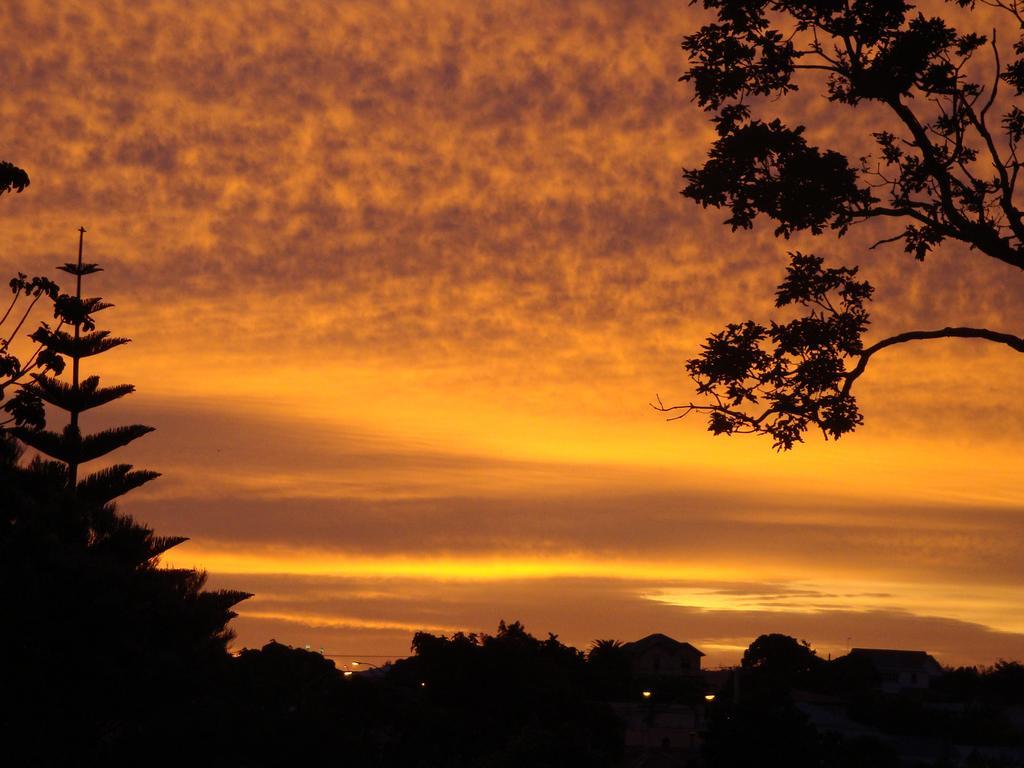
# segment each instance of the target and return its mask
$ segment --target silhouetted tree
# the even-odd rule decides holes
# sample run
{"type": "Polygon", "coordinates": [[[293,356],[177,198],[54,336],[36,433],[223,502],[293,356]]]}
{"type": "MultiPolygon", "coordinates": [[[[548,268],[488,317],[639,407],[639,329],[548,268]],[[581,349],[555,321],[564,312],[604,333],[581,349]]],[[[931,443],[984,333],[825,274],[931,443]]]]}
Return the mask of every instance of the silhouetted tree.
{"type": "MultiPolygon", "coordinates": [[[[127,343],[129,339],[110,336],[108,331],[96,330],[93,314],[113,306],[97,298],[82,298],[82,277],[102,270],[97,264],[83,263],[82,258],[85,229],[80,229],[78,262],[65,264],[58,268],[76,278],[76,295],[60,294],[55,301],[55,313],[73,332],[44,325],[31,336],[46,352],[71,360],[71,382],[65,382],[44,373],[34,373],[32,383],[21,389],[22,398],[68,412],[69,422],[61,433],[46,430],[37,424],[15,426],[11,431],[14,436],[39,452],[56,460],[55,470],[66,474],[68,487],[78,500],[103,505],[132,489],[158,477],[160,473],[132,470],[131,465],[117,465],[93,474],[79,482],[78,471],[81,464],[100,458],[152,431],[151,427],[140,425],[122,426],[87,435],[82,434],[79,423],[82,412],[108,403],[135,391],[129,383],[101,389],[98,375],[80,379],[81,361],[127,343]]],[[[168,548],[181,540],[167,540],[168,548]]]]}
{"type": "Polygon", "coordinates": [[[449,765],[540,766],[597,766],[613,764],[622,747],[621,728],[608,706],[587,700],[586,663],[581,651],[561,643],[554,634],[543,640],[531,636],[520,622],[501,623],[495,635],[457,633],[449,637],[420,632],[413,638],[414,657],[395,663],[389,678],[414,690],[420,690],[448,728],[435,733],[428,747],[449,765]]]}
{"type": "Polygon", "coordinates": [[[822,750],[817,731],[795,704],[786,685],[776,685],[754,670],[742,668],[733,670],[734,679],[708,707],[708,727],[703,746],[706,763],[711,768],[738,768],[766,763],[797,767],[822,766],[822,750]]]}
{"type": "Polygon", "coordinates": [[[0,161],[0,195],[14,191],[20,193],[31,183],[28,174],[22,169],[7,161],[0,161]]]}
{"type": "MultiPolygon", "coordinates": [[[[33,375],[50,372],[58,374],[63,370],[64,360],[58,353],[37,342],[33,352],[23,361],[16,355],[12,346],[39,302],[43,300],[50,305],[58,299],[59,289],[55,283],[43,277],[30,277],[20,273],[8,282],[13,296],[0,319],[0,402],[6,415],[0,418],[0,431],[7,427],[27,425],[41,429],[45,424],[45,412],[42,402],[32,391],[33,375]]],[[[44,322],[33,332],[32,337],[49,330],[44,322]]]]}
{"type": "MultiPolygon", "coordinates": [[[[42,277],[30,277],[20,273],[9,282],[13,297],[0,318],[0,400],[8,416],[0,421],[0,441],[7,438],[2,429],[12,424],[42,426],[45,416],[39,402],[22,390],[32,373],[52,371],[59,374],[63,366],[63,358],[38,344],[35,351],[24,363],[12,353],[12,344],[39,301],[45,299],[53,303],[57,298],[60,289],[54,282],[42,277]]],[[[20,193],[29,185],[29,177],[24,170],[6,161],[0,161],[0,195],[14,191],[20,193]]]]}
{"type": "MultiPolygon", "coordinates": [[[[8,746],[20,745],[34,749],[33,764],[92,764],[96,760],[119,762],[153,740],[172,737],[176,749],[189,742],[179,734],[193,724],[192,705],[201,700],[227,663],[231,606],[249,595],[234,591],[204,591],[205,574],[194,570],[159,568],[158,557],[185,538],[162,537],[117,510],[113,500],[159,475],[118,463],[79,477],[79,466],[98,459],[151,431],[148,426],[132,425],[82,434],[80,414],[133,392],[131,384],[100,388],[98,376],[81,377],[81,361],[128,342],[96,328],[93,315],[111,305],[81,295],[82,278],[100,271],[99,266],[82,261],[84,229],[80,232],[78,261],[59,268],[75,277],[76,292],[53,296],[55,285],[18,278],[12,285],[17,299],[52,297],[57,326],[41,325],[31,336],[41,347],[34,359],[44,363],[5,405],[14,424],[6,428],[0,473],[3,507],[0,513],[0,594],[4,595],[5,631],[0,634],[0,727],[8,746]],[[60,432],[45,429],[43,407],[67,413],[68,423],[60,432]],[[40,454],[24,467],[11,436],[40,454]],[[65,359],[70,361],[70,382],[57,378],[65,359]],[[60,723],[59,738],[46,736],[60,723]]],[[[29,366],[11,366],[16,376],[29,366]]]]}
{"type": "Polygon", "coordinates": [[[620,641],[608,639],[594,641],[587,654],[587,672],[592,695],[603,700],[612,701],[626,701],[630,695],[630,685],[632,676],[630,663],[620,641]]]}
{"type": "Polygon", "coordinates": [[[1002,707],[1024,705],[1024,667],[1021,663],[1002,660],[990,667],[961,667],[949,670],[932,685],[936,691],[946,695],[957,701],[976,701],[989,703],[1002,707]]]}
{"type": "Polygon", "coordinates": [[[740,668],[733,671],[734,678],[709,707],[709,727],[705,744],[705,757],[710,768],[766,764],[793,766],[826,766],[830,768],[851,768],[870,765],[884,768],[900,764],[894,751],[882,742],[871,739],[845,739],[835,734],[818,732],[794,699],[794,689],[817,688],[829,680],[825,670],[837,662],[827,662],[817,656],[807,642],[777,633],[758,636],[744,652],[740,668]]]}
{"type": "MultiPolygon", "coordinates": [[[[1024,160],[1017,152],[1024,133],[1024,110],[1000,100],[1000,87],[1016,99],[1024,91],[1024,10],[1016,0],[985,0],[982,4],[1005,11],[1005,30],[1017,29],[1011,57],[1000,56],[995,37],[956,29],[940,17],[925,17],[904,0],[815,1],[807,0],[702,0],[718,18],[683,40],[691,65],[681,79],[692,82],[698,104],[712,114],[717,136],[702,167],[686,170],[683,194],[702,205],[728,209],[730,227],[749,229],[760,216],[774,221],[776,236],[831,230],[841,237],[853,226],[869,220],[895,224],[897,231],[874,244],[899,243],[918,260],[949,239],[1013,267],[1024,268],[1024,214],[1018,202],[1017,182],[1024,160]],[[778,118],[755,117],[751,103],[760,99],[774,106],[813,77],[822,78],[827,99],[837,107],[876,109],[891,120],[872,134],[878,153],[852,161],[838,150],[810,145],[803,126],[789,127],[778,118]],[[991,45],[994,63],[988,86],[973,81],[972,57],[991,45]]],[[[1024,338],[984,328],[954,327],[908,332],[865,344],[871,286],[855,280],[856,268],[825,269],[821,258],[796,253],[777,295],[777,307],[796,305],[808,311],[788,324],[737,323],[710,337],[687,368],[705,402],[656,408],[679,416],[704,411],[713,434],[758,433],[772,436],[777,449],[790,449],[813,426],[828,438],[839,438],[863,422],[851,388],[874,354],[896,344],[939,338],[982,338],[1024,353],[1024,338]]],[[[974,9],[975,0],[956,0],[956,5],[974,9]]]]}
{"type": "Polygon", "coordinates": [[[742,669],[766,676],[789,685],[804,681],[824,663],[806,641],[799,641],[787,635],[774,633],[761,635],[745,650],[741,662],[742,669]]]}

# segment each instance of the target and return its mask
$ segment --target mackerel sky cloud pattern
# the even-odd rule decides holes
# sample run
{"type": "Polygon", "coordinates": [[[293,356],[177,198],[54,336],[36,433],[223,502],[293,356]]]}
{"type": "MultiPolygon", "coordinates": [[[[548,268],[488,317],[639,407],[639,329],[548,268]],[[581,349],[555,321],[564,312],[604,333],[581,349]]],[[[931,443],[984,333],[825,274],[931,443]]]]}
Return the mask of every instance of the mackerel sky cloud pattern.
{"type": "MultiPolygon", "coordinates": [[[[0,266],[43,274],[70,257],[79,224],[88,227],[87,250],[106,267],[99,290],[117,304],[110,325],[134,340],[98,373],[140,389],[110,417],[159,427],[125,457],[165,475],[124,502],[124,508],[164,533],[190,535],[177,560],[211,569],[212,582],[256,592],[237,621],[241,645],[277,640],[344,650],[404,654],[415,628],[484,630],[506,617],[576,644],[663,630],[706,650],[714,663],[730,662],[758,633],[777,630],[804,637],[827,653],[855,644],[927,648],[951,664],[1024,656],[1024,619],[1012,589],[1021,579],[1024,504],[1018,462],[1024,433],[1019,362],[1012,352],[955,340],[880,356],[860,385],[867,427],[837,444],[816,441],[780,457],[762,440],[713,439],[698,420],[667,425],[647,406],[656,393],[673,402],[693,396],[681,365],[706,335],[728,321],[767,316],[790,247],[857,265],[878,289],[872,312],[877,334],[950,324],[1024,328],[1022,279],[1006,267],[950,247],[919,265],[898,250],[867,252],[875,232],[777,242],[767,226],[730,234],[721,211],[702,211],[680,197],[681,167],[698,164],[711,131],[678,77],[686,66],[678,42],[702,20],[698,8],[670,3],[310,2],[3,3],[0,26],[11,41],[0,69],[3,156],[30,171],[32,187],[0,202],[0,266]]],[[[791,116],[813,139],[843,148],[863,141],[870,117],[826,106],[809,91],[791,116]]]]}

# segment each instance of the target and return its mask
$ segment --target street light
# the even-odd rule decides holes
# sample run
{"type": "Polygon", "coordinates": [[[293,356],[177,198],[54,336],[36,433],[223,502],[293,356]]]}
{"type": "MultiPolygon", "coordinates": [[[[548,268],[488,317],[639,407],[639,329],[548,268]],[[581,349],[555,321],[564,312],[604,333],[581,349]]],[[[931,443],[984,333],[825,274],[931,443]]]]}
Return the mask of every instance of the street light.
{"type": "Polygon", "coordinates": [[[644,699],[648,699],[652,697],[652,692],[647,690],[643,691],[642,692],[642,696],[644,699]]]}
{"type": "Polygon", "coordinates": [[[715,694],[711,693],[704,695],[704,699],[708,702],[711,702],[715,700],[716,696],[715,694]]]}

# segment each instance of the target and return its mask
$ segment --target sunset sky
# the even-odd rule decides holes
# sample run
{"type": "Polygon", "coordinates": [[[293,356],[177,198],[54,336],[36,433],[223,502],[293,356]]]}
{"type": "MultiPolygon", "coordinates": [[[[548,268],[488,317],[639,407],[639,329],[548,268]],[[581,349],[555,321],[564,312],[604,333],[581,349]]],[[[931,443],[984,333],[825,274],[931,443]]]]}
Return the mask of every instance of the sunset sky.
{"type": "MultiPolygon", "coordinates": [[[[239,607],[236,646],[258,646],[273,638],[350,658],[406,655],[413,631],[493,631],[502,618],[584,648],[597,637],[632,640],[658,630],[703,649],[708,667],[735,662],[754,636],[773,631],[805,638],[824,656],[855,646],[926,649],[945,664],[1024,659],[1024,501],[1020,459],[1024,444],[1024,358],[1005,347],[970,341],[929,342],[880,353],[857,386],[866,426],[835,444],[814,436],[791,453],[777,454],[765,437],[712,437],[699,417],[668,423],[648,405],[695,397],[683,367],[705,336],[730,321],[767,317],[791,248],[860,267],[876,288],[871,338],[911,329],[974,324],[1019,334],[1024,328],[1024,274],[954,245],[919,264],[896,248],[867,251],[880,230],[777,242],[768,224],[735,234],[721,223],[727,214],[681,198],[681,168],[700,164],[711,128],[679,77],[687,64],[678,44],[705,16],[685,2],[128,2],[4,2],[0,9],[6,44],[0,71],[0,157],[28,170],[32,186],[0,201],[0,278],[22,271],[58,278],[54,266],[74,258],[79,225],[86,226],[86,257],[106,267],[86,288],[117,304],[99,320],[134,343],[87,363],[109,383],[133,382],[139,391],[92,420],[147,423],[158,430],[116,456],[165,475],[124,499],[120,508],[164,533],[190,536],[165,562],[208,569],[211,583],[257,593],[239,607]]],[[[828,105],[813,87],[780,108],[816,141],[860,154],[878,115],[828,105]]]]}

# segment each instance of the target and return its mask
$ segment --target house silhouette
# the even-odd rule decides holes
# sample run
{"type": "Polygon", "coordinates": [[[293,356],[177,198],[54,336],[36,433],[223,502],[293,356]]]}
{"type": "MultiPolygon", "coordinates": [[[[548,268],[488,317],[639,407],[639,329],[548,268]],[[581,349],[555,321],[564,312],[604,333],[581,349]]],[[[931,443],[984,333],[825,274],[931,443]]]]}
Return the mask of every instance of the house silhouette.
{"type": "Polygon", "coordinates": [[[848,655],[852,658],[863,660],[870,664],[879,677],[879,687],[883,692],[896,693],[913,689],[928,689],[931,680],[944,673],[942,667],[933,657],[924,651],[881,649],[853,648],[848,655]]]}
{"type": "Polygon", "coordinates": [[[705,654],[687,642],[680,642],[661,633],[654,633],[636,641],[626,643],[622,646],[622,650],[629,660],[631,671],[634,676],[642,675],[663,676],[692,676],[700,674],[701,659],[705,654]]]}

